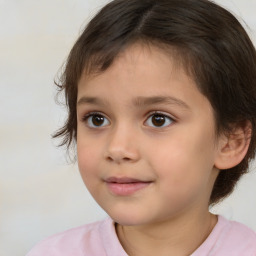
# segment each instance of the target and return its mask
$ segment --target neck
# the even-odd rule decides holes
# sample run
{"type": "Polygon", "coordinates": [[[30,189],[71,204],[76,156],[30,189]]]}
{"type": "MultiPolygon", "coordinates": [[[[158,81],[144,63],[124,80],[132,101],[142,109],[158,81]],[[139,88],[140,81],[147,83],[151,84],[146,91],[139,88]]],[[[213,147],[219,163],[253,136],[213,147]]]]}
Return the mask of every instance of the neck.
{"type": "Polygon", "coordinates": [[[207,210],[207,213],[203,214],[190,215],[190,218],[182,218],[180,215],[178,218],[174,218],[170,220],[159,222],[145,226],[122,226],[117,224],[116,228],[119,239],[123,247],[129,256],[145,255],[149,256],[154,255],[171,256],[169,255],[182,256],[187,256],[194,252],[205,240],[209,235],[217,222],[217,216],[210,214],[207,210]]]}

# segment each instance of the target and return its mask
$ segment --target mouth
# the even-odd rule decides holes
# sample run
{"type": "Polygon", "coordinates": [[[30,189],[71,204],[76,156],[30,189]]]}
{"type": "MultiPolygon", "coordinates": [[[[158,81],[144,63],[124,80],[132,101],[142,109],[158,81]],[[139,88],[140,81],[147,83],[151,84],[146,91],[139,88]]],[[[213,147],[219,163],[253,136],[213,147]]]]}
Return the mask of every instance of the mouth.
{"type": "Polygon", "coordinates": [[[105,180],[107,187],[111,193],[117,196],[128,196],[133,194],[148,187],[152,182],[153,181],[145,181],[137,179],[126,177],[116,178],[118,177],[110,177],[105,180]]]}

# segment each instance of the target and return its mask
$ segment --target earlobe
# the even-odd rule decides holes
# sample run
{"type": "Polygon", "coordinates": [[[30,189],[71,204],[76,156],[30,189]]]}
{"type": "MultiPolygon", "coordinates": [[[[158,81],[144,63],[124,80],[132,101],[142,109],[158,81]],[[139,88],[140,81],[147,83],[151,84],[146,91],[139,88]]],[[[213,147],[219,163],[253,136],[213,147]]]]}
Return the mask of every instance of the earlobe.
{"type": "Polygon", "coordinates": [[[224,134],[220,136],[218,143],[218,148],[216,157],[215,162],[215,167],[220,170],[224,169],[228,169],[233,167],[239,164],[244,158],[248,150],[251,139],[252,127],[251,122],[247,120],[235,125],[230,133],[227,135],[224,134]]]}

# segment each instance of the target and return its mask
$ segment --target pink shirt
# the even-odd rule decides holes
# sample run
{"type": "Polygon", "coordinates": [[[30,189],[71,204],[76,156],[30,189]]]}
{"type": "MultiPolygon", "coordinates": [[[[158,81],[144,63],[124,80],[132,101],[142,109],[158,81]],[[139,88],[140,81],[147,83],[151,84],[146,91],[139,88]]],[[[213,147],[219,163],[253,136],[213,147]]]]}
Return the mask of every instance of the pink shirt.
{"type": "MultiPolygon", "coordinates": [[[[114,222],[109,218],[105,219],[105,220],[81,226],[50,237],[42,241],[31,250],[26,256],[128,256],[122,247],[115,232],[114,222]]],[[[237,222],[227,220],[223,217],[219,215],[218,221],[212,232],[202,245],[193,253],[189,256],[256,256],[256,233],[244,225],[237,222]]]]}

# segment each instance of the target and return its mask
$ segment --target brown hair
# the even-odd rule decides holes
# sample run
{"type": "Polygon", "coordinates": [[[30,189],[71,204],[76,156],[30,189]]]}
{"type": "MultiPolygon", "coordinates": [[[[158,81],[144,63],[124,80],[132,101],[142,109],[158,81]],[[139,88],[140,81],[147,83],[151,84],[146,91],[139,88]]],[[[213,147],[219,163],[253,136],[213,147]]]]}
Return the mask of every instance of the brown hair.
{"type": "Polygon", "coordinates": [[[247,154],[241,163],[230,169],[220,171],[215,183],[210,200],[211,205],[216,203],[231,193],[240,177],[247,172],[249,162],[255,157],[256,141],[256,51],[246,32],[236,18],[229,12],[211,1],[203,0],[114,0],[101,9],[97,15],[91,20],[73,47],[66,62],[65,69],[58,84],[59,90],[64,91],[68,110],[68,116],[65,125],[53,135],[54,138],[59,137],[63,138],[61,145],[66,145],[68,149],[76,139],[77,125],[76,107],[77,99],[77,85],[83,71],[89,74],[93,72],[103,72],[111,65],[118,54],[132,44],[139,41],[160,46],[163,50],[174,49],[178,54],[184,67],[195,80],[201,93],[207,97],[213,107],[215,114],[217,135],[221,132],[230,132],[230,125],[249,120],[252,126],[251,142],[247,154]]]}

